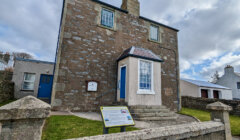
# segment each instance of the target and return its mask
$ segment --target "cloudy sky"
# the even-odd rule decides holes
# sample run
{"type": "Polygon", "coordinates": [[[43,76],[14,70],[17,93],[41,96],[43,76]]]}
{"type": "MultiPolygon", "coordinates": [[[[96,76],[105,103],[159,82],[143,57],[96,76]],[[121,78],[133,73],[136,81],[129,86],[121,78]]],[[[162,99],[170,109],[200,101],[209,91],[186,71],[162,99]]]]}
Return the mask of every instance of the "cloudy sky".
{"type": "MultiPolygon", "coordinates": [[[[180,61],[181,77],[204,80],[209,80],[212,74],[217,70],[222,74],[225,66],[230,64],[234,66],[236,71],[240,71],[240,1],[238,0],[139,0],[141,4],[141,15],[181,30],[178,35],[179,39],[179,47],[180,61]]],[[[49,61],[54,61],[57,40],[62,4],[62,0],[1,0],[0,9],[0,51],[17,52],[27,52],[31,54],[37,59],[49,61]]],[[[121,0],[101,0],[103,1],[119,7],[121,4],[121,0]]]]}

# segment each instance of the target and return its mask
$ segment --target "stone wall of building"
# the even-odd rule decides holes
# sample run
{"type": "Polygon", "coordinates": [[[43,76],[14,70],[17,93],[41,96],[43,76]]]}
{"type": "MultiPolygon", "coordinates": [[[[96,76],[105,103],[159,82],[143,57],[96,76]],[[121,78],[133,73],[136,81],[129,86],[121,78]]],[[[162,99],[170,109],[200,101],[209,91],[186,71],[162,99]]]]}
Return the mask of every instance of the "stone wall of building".
{"type": "Polygon", "coordinates": [[[149,26],[154,23],[141,17],[139,17],[129,14],[125,11],[114,8],[93,0],[66,0],[62,21],[62,23],[59,44],[54,82],[52,101],[53,109],[58,110],[85,111],[97,111],[101,105],[110,105],[116,101],[117,89],[117,59],[124,51],[132,46],[136,46],[148,49],[159,56],[164,60],[161,70],[162,104],[176,111],[178,107],[178,92],[179,78],[178,55],[178,50],[177,31],[164,25],[156,24],[160,27],[161,33],[161,42],[159,43],[149,41],[149,26]],[[100,25],[100,17],[102,7],[115,11],[115,28],[111,30],[100,25]],[[86,80],[94,80],[99,81],[98,92],[86,92],[86,80]]]}
{"type": "Polygon", "coordinates": [[[230,114],[235,115],[236,115],[240,116],[240,101],[238,100],[231,100],[217,99],[201,98],[197,97],[183,96],[181,97],[182,103],[182,107],[190,108],[195,109],[206,110],[206,106],[211,103],[213,103],[219,101],[232,107],[233,109],[234,110],[230,111],[230,114]]]}

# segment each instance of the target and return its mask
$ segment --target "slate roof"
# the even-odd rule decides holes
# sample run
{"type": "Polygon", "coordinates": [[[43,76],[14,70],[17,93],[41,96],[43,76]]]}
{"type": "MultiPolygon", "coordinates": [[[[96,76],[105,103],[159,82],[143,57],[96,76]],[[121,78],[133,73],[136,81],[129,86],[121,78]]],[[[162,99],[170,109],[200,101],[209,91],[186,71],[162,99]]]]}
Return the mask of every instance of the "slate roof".
{"type": "Polygon", "coordinates": [[[21,61],[32,62],[41,63],[52,64],[56,64],[53,62],[43,61],[39,60],[27,59],[20,58],[16,58],[16,60],[21,61]]]}
{"type": "Polygon", "coordinates": [[[135,57],[149,60],[153,61],[162,62],[164,61],[158,56],[151,51],[147,49],[136,47],[133,46],[123,52],[120,57],[119,57],[117,61],[119,61],[127,57],[132,56],[130,57],[135,57]]]}
{"type": "Polygon", "coordinates": [[[215,88],[222,89],[231,89],[220,85],[219,85],[204,81],[195,80],[189,79],[185,79],[181,78],[181,80],[185,81],[198,86],[201,87],[215,88]]]}

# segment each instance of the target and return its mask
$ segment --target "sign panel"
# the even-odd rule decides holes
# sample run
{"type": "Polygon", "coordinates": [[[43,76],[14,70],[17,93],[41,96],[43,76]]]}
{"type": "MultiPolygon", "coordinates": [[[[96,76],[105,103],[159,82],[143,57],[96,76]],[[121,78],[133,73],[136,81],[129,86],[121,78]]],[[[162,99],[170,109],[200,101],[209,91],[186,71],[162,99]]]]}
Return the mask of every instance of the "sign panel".
{"type": "Polygon", "coordinates": [[[102,107],[100,108],[101,110],[103,120],[105,127],[105,128],[116,127],[127,126],[131,126],[135,125],[135,124],[131,115],[128,109],[128,108],[123,106],[119,107],[115,106],[117,107],[102,107]]]}

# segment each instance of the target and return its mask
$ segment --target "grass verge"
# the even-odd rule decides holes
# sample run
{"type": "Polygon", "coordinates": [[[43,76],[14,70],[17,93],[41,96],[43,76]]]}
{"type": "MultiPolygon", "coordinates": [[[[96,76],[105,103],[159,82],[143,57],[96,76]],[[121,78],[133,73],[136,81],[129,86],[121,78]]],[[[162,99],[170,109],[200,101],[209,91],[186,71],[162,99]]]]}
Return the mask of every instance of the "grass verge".
{"type": "Polygon", "coordinates": [[[14,101],[16,101],[16,99],[10,99],[12,100],[5,101],[0,103],[0,107],[10,103],[14,101]]]}
{"type": "MultiPolygon", "coordinates": [[[[195,109],[183,108],[182,109],[179,113],[181,114],[193,116],[200,120],[201,121],[209,121],[210,119],[210,114],[209,112],[195,109]]],[[[230,115],[230,122],[232,135],[236,136],[240,136],[240,117],[238,116],[236,116],[230,115]]]]}
{"type": "MultiPolygon", "coordinates": [[[[77,138],[81,137],[90,136],[101,135],[103,131],[103,125],[101,121],[95,121],[81,118],[74,116],[50,116],[46,121],[45,125],[43,129],[42,140],[57,140],[64,139],[77,138]]],[[[109,128],[109,133],[115,133],[120,132],[120,128],[111,128],[110,130],[109,128]]],[[[127,126],[126,131],[130,131],[139,130],[136,128],[132,127],[128,127],[127,126]]]]}

